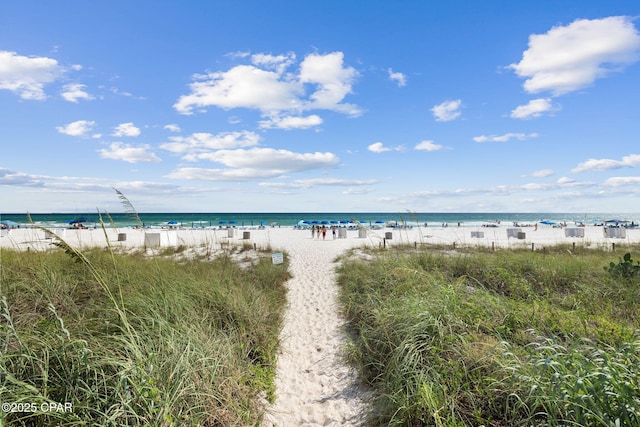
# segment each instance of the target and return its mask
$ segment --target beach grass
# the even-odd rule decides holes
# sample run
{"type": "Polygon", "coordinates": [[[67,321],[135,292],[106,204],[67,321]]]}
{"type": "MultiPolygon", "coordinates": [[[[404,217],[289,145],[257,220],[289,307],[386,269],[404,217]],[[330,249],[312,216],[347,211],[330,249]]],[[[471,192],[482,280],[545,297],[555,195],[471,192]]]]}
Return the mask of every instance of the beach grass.
{"type": "Polygon", "coordinates": [[[636,303],[640,298],[640,277],[637,271],[638,247],[629,248],[629,255],[598,249],[575,248],[560,245],[541,252],[526,250],[440,249],[416,250],[411,247],[370,251],[367,257],[346,257],[339,268],[340,301],[349,326],[351,340],[346,351],[349,359],[358,369],[364,381],[372,385],[377,397],[372,404],[371,425],[414,426],[611,426],[640,425],[640,312],[636,303]]]}
{"type": "Polygon", "coordinates": [[[240,265],[228,251],[214,258],[176,260],[177,251],[149,256],[143,251],[128,254],[120,253],[113,248],[77,250],[61,244],[61,248],[44,252],[3,250],[0,278],[0,403],[15,403],[14,408],[26,411],[0,413],[0,425],[44,426],[57,425],[143,426],[211,426],[256,425],[262,415],[264,399],[273,399],[276,356],[286,297],[287,264],[273,265],[269,254],[258,254],[252,263],[240,265]],[[56,410],[41,410],[57,403],[56,410]]]}

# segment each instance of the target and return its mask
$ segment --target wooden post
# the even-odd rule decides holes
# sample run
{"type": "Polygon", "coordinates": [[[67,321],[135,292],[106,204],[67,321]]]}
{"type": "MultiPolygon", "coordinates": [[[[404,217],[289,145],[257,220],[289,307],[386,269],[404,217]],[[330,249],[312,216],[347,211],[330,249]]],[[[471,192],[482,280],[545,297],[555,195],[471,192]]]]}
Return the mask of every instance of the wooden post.
{"type": "Polygon", "coordinates": [[[383,238],[383,248],[386,248],[386,238],[383,238]]]}
{"type": "Polygon", "coordinates": [[[414,249],[417,249],[417,242],[414,242],[414,249]]]}
{"type": "Polygon", "coordinates": [[[495,251],[495,242],[492,242],[492,251],[495,251]]]}
{"type": "Polygon", "coordinates": [[[613,242],[612,245],[612,251],[615,251],[615,242],[613,242]]]}
{"type": "Polygon", "coordinates": [[[455,251],[456,247],[456,242],[453,242],[453,248],[455,251]]]}
{"type": "Polygon", "coordinates": [[[572,246],[574,251],[575,251],[576,243],[574,242],[573,241],[572,246]]]}
{"type": "Polygon", "coordinates": [[[531,250],[534,251],[535,251],[535,246],[533,245],[536,245],[532,242],[531,246],[531,250]]]}

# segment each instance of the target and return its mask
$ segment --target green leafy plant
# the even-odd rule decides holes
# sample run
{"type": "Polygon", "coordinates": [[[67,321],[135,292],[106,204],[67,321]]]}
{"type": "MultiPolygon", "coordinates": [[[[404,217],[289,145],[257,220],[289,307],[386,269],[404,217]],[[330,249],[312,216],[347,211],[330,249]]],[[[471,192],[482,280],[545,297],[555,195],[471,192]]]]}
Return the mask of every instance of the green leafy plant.
{"type": "Polygon", "coordinates": [[[609,272],[609,274],[615,277],[625,278],[629,278],[640,277],[640,262],[636,262],[636,264],[634,264],[630,253],[626,253],[622,258],[619,258],[619,263],[610,262],[609,266],[604,268],[609,272]]]}

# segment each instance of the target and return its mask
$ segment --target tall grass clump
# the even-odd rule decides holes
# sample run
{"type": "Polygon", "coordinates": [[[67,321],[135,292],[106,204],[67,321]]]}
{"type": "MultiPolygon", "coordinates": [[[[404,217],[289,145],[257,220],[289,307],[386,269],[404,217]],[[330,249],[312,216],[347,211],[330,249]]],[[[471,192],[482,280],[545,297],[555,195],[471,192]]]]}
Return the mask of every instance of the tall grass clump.
{"type": "Polygon", "coordinates": [[[258,424],[262,411],[259,397],[273,397],[276,351],[285,303],[284,281],[289,277],[285,265],[272,265],[270,258],[261,257],[253,267],[241,269],[226,256],[205,262],[197,260],[177,262],[159,257],[149,258],[141,254],[119,254],[110,250],[92,249],[81,253],[62,242],[61,248],[44,253],[4,250],[0,286],[0,402],[71,405],[72,410],[12,412],[0,414],[0,424],[25,426],[76,425],[124,426],[221,426],[258,424]]]}
{"type": "Polygon", "coordinates": [[[478,251],[434,251],[426,252],[377,252],[371,261],[347,259],[339,267],[340,298],[352,338],[347,352],[364,379],[373,386],[377,396],[370,420],[372,425],[423,426],[613,426],[640,425],[640,319],[637,304],[640,293],[639,282],[610,273],[606,267],[614,256],[609,252],[594,250],[578,254],[565,250],[538,252],[507,250],[494,252],[478,251]]]}

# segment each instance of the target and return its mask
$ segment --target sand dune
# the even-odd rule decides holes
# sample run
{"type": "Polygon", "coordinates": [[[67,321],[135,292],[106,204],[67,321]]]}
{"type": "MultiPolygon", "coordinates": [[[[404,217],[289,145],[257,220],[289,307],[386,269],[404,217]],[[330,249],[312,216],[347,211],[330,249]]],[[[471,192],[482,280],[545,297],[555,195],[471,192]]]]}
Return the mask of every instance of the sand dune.
{"type": "MultiPolygon", "coordinates": [[[[276,379],[276,399],[273,405],[267,405],[263,426],[360,426],[366,417],[370,392],[358,382],[356,373],[345,363],[342,353],[346,340],[337,302],[337,288],[334,269],[336,257],[350,248],[362,246],[376,247],[409,244],[481,245],[488,247],[524,247],[539,250],[547,246],[566,243],[592,247],[621,248],[628,244],[640,242],[640,230],[632,229],[617,232],[625,236],[617,238],[606,237],[603,227],[588,226],[583,228],[584,237],[567,237],[564,229],[545,227],[529,228],[507,231],[510,227],[493,228],[473,227],[415,227],[407,230],[389,229],[369,231],[365,237],[360,237],[358,230],[349,230],[344,238],[333,239],[330,232],[325,240],[311,237],[310,231],[287,228],[273,228],[229,231],[224,229],[139,230],[134,229],[104,230],[52,230],[74,247],[103,246],[110,245],[133,249],[145,247],[145,233],[153,232],[163,234],[163,242],[213,252],[228,244],[242,244],[285,251],[289,257],[292,279],[287,283],[289,303],[282,332],[276,379]]],[[[44,230],[26,229],[2,230],[0,247],[24,250],[44,250],[51,247],[54,240],[44,230]]]]}

